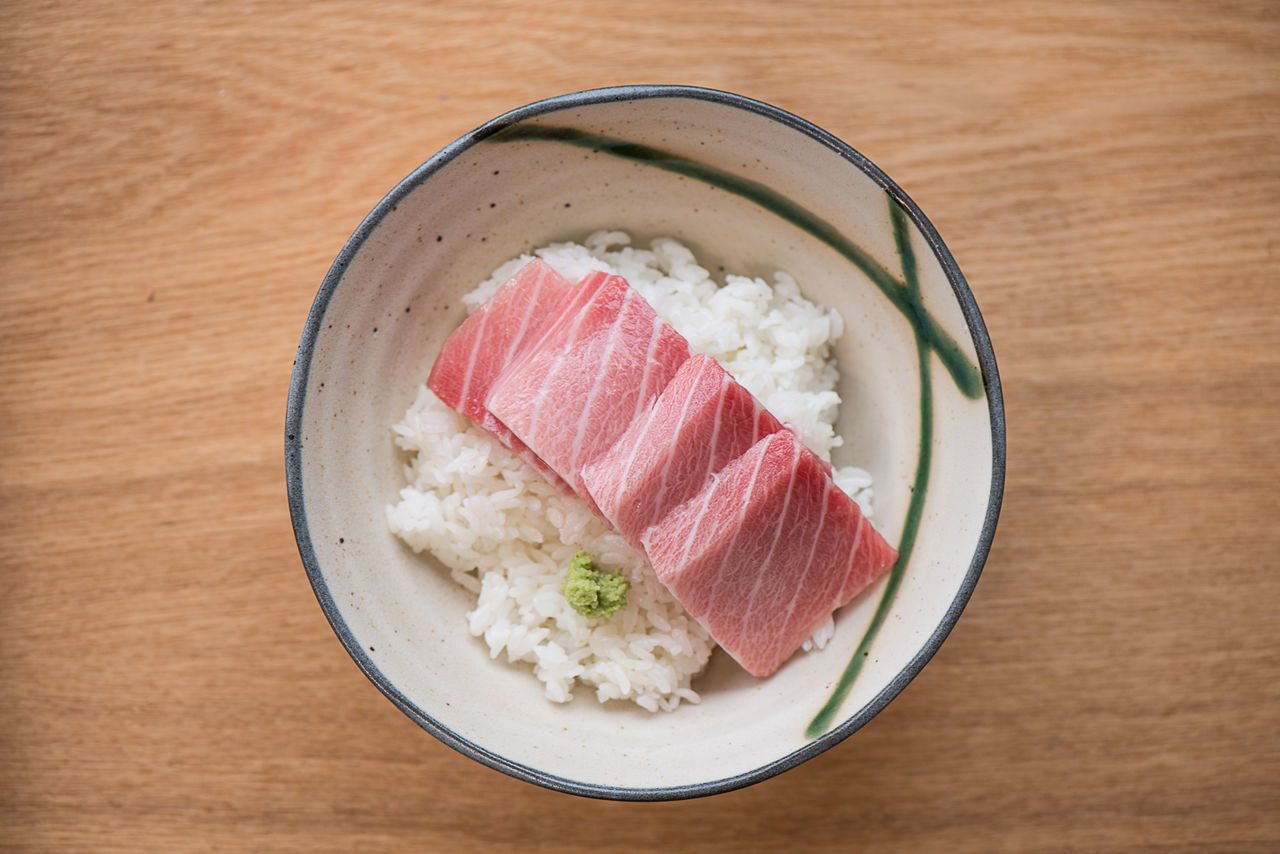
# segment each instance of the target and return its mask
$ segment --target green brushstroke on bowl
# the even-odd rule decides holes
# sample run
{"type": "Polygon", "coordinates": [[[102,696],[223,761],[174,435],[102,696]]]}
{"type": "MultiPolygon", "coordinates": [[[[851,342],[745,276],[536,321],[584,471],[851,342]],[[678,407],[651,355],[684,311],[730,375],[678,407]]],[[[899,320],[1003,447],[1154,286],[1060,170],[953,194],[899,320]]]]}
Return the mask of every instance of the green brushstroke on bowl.
{"type": "Polygon", "coordinates": [[[752,201],[827,244],[864,272],[910,324],[915,337],[920,381],[920,443],[911,495],[898,548],[898,560],[890,571],[872,619],[828,699],[805,730],[806,738],[815,739],[828,731],[861,670],[895,599],[918,534],[931,468],[933,436],[933,402],[930,351],[936,354],[965,398],[978,399],[986,392],[980,372],[965,356],[953,338],[944,331],[923,306],[915,255],[910,242],[910,223],[902,207],[886,193],[903,278],[899,280],[867,252],[840,233],[834,226],[763,184],[661,149],[573,128],[528,124],[515,124],[501,129],[488,139],[494,142],[548,141],[564,143],[656,167],[697,180],[752,201]]]}

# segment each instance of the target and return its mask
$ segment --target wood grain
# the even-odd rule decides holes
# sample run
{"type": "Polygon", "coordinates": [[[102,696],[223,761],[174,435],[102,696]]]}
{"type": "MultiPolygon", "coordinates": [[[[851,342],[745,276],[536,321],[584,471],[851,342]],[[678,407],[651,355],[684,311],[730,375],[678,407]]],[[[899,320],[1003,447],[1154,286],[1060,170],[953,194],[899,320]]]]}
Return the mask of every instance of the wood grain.
{"type": "Polygon", "coordinates": [[[1280,8],[1274,2],[772,3],[362,3],[3,3],[0,37],[0,376],[0,848],[18,851],[634,851],[667,844],[685,850],[1270,852],[1280,849],[1280,289],[1280,8]],[[341,243],[382,194],[440,146],[502,111],[551,94],[625,82],[680,82],[724,88],[779,104],[844,138],[890,173],[930,215],[966,272],[990,328],[1004,383],[1010,433],[1006,504],[989,564],[961,624],[925,672],[864,731],[806,765],[748,790],[677,804],[616,804],[557,795],[486,770],[425,735],[368,685],[324,623],[294,549],[283,488],[282,427],[290,365],[307,308],[341,243]]]}

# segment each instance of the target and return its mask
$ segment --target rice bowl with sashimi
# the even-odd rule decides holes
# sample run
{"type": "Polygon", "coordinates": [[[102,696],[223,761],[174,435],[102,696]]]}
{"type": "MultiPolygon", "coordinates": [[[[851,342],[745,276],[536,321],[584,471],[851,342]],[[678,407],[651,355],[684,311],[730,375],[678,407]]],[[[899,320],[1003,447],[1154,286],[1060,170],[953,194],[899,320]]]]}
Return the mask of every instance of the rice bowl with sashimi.
{"type": "MultiPolygon", "coordinates": [[[[492,769],[559,792],[622,800],[670,800],[730,791],[793,769],[852,735],[884,709],[937,653],[968,602],[988,554],[1000,507],[1005,451],[1002,401],[992,348],[971,291],[937,231],[897,183],[837,137],[784,110],[730,93],[680,86],[627,86],[557,96],[511,110],[458,138],[411,171],[360,222],[331,265],[306,317],[291,375],[285,421],[285,483],[299,555],[321,611],[350,660],[395,707],[442,744],[492,769]],[[737,459],[771,464],[749,499],[752,549],[762,546],[796,514],[775,499],[788,466],[810,509],[842,490],[868,504],[870,478],[849,484],[847,463],[874,474],[875,526],[899,557],[872,587],[834,608],[823,650],[793,653],[774,672],[716,620],[688,582],[733,565],[755,574],[776,557],[769,544],[756,560],[728,554],[718,527],[661,547],[651,513],[632,513],[635,485],[667,484],[671,459],[716,460],[719,445],[697,452],[716,389],[737,416],[762,408],[781,424],[737,459]],[[608,418],[626,426],[606,456],[568,469],[554,447],[557,411],[537,411],[504,444],[482,406],[478,421],[459,414],[453,388],[432,381],[455,338],[487,316],[506,334],[512,313],[493,311],[508,283],[555,251],[570,288],[595,295],[625,292],[595,270],[613,269],[686,340],[690,356],[653,401],[627,402],[608,385],[608,418]],[[688,412],[662,443],[645,444],[676,411],[688,412]],[[610,492],[619,459],[638,474],[610,492]],[[730,395],[717,368],[751,391],[730,395]],[[628,548],[645,554],[648,566],[627,567],[628,548]],[[690,409],[678,410],[674,390],[688,389],[690,409]],[[603,227],[627,233],[634,240],[592,233],[603,227]],[[715,353],[716,370],[695,357],[715,353]]],[[[668,533],[716,515],[676,512],[742,480],[737,461],[713,473],[693,497],[661,512],[668,533]]],[[[514,364],[484,379],[499,409],[519,397],[514,364]]],[[[564,430],[582,434],[582,388],[565,383],[564,430]]],[[[573,341],[557,319],[519,359],[573,341]]],[[[772,591],[767,600],[788,624],[785,645],[802,620],[772,591]]],[[[739,584],[734,593],[756,619],[754,591],[739,584]]],[[[552,387],[533,370],[522,370],[522,382],[552,387]]],[[[354,739],[378,723],[357,721],[354,739]]]]}
{"type": "MultiPolygon", "coordinates": [[[[405,453],[405,485],[386,513],[391,530],[414,550],[432,553],[447,568],[454,582],[475,594],[475,608],[458,615],[458,628],[484,640],[491,657],[531,671],[552,701],[567,702],[579,685],[592,689],[598,701],[626,700],[650,711],[669,711],[700,698],[693,683],[716,647],[715,641],[656,575],[642,548],[601,519],[586,500],[556,485],[523,454],[504,446],[489,430],[450,409],[425,384],[393,433],[405,453]],[[623,574],[630,583],[626,607],[607,619],[588,619],[571,608],[563,593],[566,568],[579,551],[590,552],[603,567],[623,574]]],[[[728,274],[718,283],[685,246],[668,237],[634,248],[625,232],[596,232],[580,243],[552,244],[505,263],[463,299],[472,312],[481,306],[535,256],[570,282],[600,272],[622,276],[688,343],[689,351],[710,357],[753,395],[827,467],[832,481],[869,517],[872,503],[871,477],[859,468],[829,466],[831,451],[843,442],[834,429],[840,403],[833,346],[845,328],[839,313],[804,299],[796,282],[782,271],[772,281],[728,274]]],[[[822,647],[834,629],[830,618],[803,644],[806,650],[822,647]]]]}

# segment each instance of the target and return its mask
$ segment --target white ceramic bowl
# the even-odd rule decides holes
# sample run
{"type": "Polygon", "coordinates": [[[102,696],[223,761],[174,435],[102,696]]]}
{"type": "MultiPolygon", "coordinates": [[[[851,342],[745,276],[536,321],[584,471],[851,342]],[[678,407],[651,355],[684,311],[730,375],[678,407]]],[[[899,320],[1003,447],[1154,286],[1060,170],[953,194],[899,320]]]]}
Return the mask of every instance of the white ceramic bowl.
{"type": "Polygon", "coordinates": [[[840,140],[787,112],[737,95],[691,87],[637,86],[581,92],[537,102],[497,118],[433,155],[381,201],[346,243],[320,289],[300,341],[287,405],[286,452],[289,499],[300,554],[323,611],[351,656],[374,684],[412,719],[451,747],[501,771],[560,791],[607,798],[653,800],[712,794],[757,782],[803,762],[855,732],[899,693],[939,648],[974,589],[994,532],[1002,495],[1005,444],[1002,402],[993,351],[973,296],[942,240],[920,210],[884,173],[840,140]],[[823,652],[797,656],[772,678],[754,680],[720,652],[695,683],[703,702],[656,715],[617,702],[602,707],[586,688],[570,704],[551,704],[529,672],[490,659],[483,643],[467,633],[463,615],[473,604],[433,559],[414,554],[389,533],[384,510],[402,486],[402,460],[389,430],[411,403],[443,339],[465,316],[458,298],[507,259],[552,241],[580,239],[601,228],[626,230],[638,240],[669,234],[688,244],[706,267],[763,276],[790,271],[811,298],[842,311],[847,330],[837,349],[844,403],[837,429],[848,440],[835,462],[866,467],[875,478],[877,526],[904,555],[895,571],[838,613],[835,637],[823,652]]]}

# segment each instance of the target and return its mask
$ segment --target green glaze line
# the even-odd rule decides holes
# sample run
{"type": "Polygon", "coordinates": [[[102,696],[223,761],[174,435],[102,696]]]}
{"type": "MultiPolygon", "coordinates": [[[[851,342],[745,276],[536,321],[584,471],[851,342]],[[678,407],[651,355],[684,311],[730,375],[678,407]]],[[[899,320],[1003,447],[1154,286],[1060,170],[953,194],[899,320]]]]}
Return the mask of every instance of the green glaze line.
{"type": "Polygon", "coordinates": [[[889,573],[875,612],[853,656],[836,683],[831,695],[805,730],[806,737],[813,739],[827,732],[861,670],[896,597],[919,532],[930,474],[933,438],[933,396],[930,353],[935,353],[963,395],[974,400],[986,393],[981,374],[924,307],[915,254],[910,241],[911,227],[903,207],[886,194],[903,279],[898,279],[869,254],[840,233],[834,226],[764,185],[705,164],[669,152],[625,140],[589,133],[578,129],[518,123],[499,130],[488,139],[495,142],[552,141],[574,145],[689,177],[746,199],[770,211],[834,249],[866,274],[912,327],[916,345],[920,384],[920,445],[910,499],[898,548],[899,557],[889,573]]]}
{"type": "Polygon", "coordinates": [[[554,141],[590,149],[620,158],[646,164],[700,181],[749,200],[781,217],[834,249],[865,273],[868,277],[912,325],[917,337],[936,353],[961,392],[970,399],[979,398],[984,391],[981,375],[955,342],[921,306],[918,294],[912,298],[909,287],[890,273],[864,250],[845,237],[832,225],[791,200],[759,183],[673,153],[626,140],[589,133],[578,129],[531,124],[513,124],[496,132],[487,140],[502,143],[529,141],[554,141]]]}
{"type": "MultiPolygon", "coordinates": [[[[853,656],[838,680],[831,696],[807,727],[805,733],[807,738],[813,739],[827,732],[869,655],[869,650],[886,618],[899,588],[919,531],[931,465],[933,410],[929,349],[916,326],[916,340],[920,379],[920,446],[910,500],[898,549],[899,556],[889,575],[883,592],[872,619],[853,656]]],[[[920,292],[914,253],[911,247],[908,223],[905,214],[893,199],[889,198],[890,213],[894,228],[895,240],[902,265],[909,302],[919,308],[920,292]]]]}

